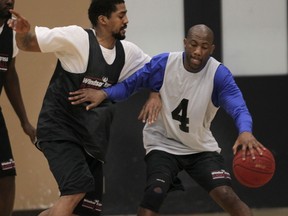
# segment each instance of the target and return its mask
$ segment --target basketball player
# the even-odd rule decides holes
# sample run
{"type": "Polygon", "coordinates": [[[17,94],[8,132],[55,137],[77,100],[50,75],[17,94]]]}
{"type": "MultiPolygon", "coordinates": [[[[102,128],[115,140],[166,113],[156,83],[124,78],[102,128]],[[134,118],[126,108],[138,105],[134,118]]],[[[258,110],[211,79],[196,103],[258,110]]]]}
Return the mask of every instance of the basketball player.
{"type": "Polygon", "coordinates": [[[234,216],[251,216],[252,212],[248,206],[236,195],[231,186],[231,178],[224,164],[224,159],[220,152],[220,148],[210,129],[210,125],[220,106],[234,119],[239,135],[233,147],[234,155],[239,147],[241,147],[243,160],[249,150],[254,160],[256,151],[262,154],[265,147],[252,135],[252,119],[242,95],[229,69],[211,56],[214,50],[214,35],[211,29],[205,25],[199,24],[190,28],[184,41],[185,52],[162,53],[152,58],[150,62],[126,80],[114,86],[99,91],[89,90],[80,90],[70,93],[71,104],[77,105],[88,101],[92,103],[86,109],[91,109],[96,106],[104,99],[123,100],[136,91],[144,87],[160,92],[163,105],[158,118],[154,124],[146,124],[143,133],[146,155],[145,160],[147,167],[147,182],[144,195],[138,211],[138,216],[155,216],[159,214],[159,210],[168,193],[179,186],[177,176],[180,171],[184,170],[202,187],[206,190],[214,201],[225,211],[234,216]]]}
{"type": "MultiPolygon", "coordinates": [[[[1,94],[3,87],[10,102],[19,119],[24,132],[29,136],[32,142],[34,141],[36,134],[35,128],[30,123],[27,117],[21,94],[19,81],[15,65],[15,61],[18,50],[15,40],[15,33],[7,26],[7,21],[11,16],[9,9],[14,8],[14,0],[0,0],[0,94],[1,94]]],[[[15,178],[16,174],[15,163],[12,152],[9,138],[3,114],[0,106],[0,216],[10,216],[13,210],[15,195],[15,178]]]]}
{"type": "MultiPolygon", "coordinates": [[[[17,44],[21,50],[48,53],[54,53],[58,58],[58,63],[55,71],[46,93],[38,121],[37,130],[38,146],[42,151],[47,159],[51,170],[58,184],[61,193],[59,198],[51,208],[39,214],[43,216],[98,215],[102,212],[102,165],[104,161],[108,144],[111,124],[114,112],[114,105],[108,100],[104,101],[100,106],[92,110],[86,110],[84,105],[72,106],[68,100],[69,92],[81,88],[92,88],[99,89],[110,86],[130,75],[149,61],[150,57],[134,44],[124,40],[128,22],[126,6],[124,0],[92,0],[87,14],[93,27],[87,30],[75,25],[50,29],[45,27],[35,27],[35,34],[30,31],[30,23],[16,11],[11,11],[17,18],[9,21],[9,26],[17,32],[16,36],[17,44]]],[[[158,95],[156,98],[148,107],[162,107],[158,95]]],[[[158,94],[153,92],[152,97],[158,94]]]]}

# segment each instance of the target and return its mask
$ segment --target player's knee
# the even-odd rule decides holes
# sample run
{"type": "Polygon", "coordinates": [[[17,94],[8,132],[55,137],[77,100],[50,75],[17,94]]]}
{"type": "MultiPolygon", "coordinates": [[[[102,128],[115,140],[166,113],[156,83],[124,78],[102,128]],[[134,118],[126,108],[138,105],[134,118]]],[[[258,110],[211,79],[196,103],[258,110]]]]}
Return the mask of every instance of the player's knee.
{"type": "Polygon", "coordinates": [[[167,195],[167,193],[165,189],[160,185],[152,185],[146,189],[144,195],[143,199],[141,203],[141,207],[151,210],[155,212],[159,212],[159,210],[163,202],[167,195]]]}

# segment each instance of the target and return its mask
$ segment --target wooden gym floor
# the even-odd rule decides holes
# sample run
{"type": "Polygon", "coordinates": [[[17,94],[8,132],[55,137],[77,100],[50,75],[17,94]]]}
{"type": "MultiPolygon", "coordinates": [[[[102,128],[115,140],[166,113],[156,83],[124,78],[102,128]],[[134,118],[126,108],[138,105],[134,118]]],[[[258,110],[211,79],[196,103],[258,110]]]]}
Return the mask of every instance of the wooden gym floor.
{"type": "MultiPolygon", "coordinates": [[[[288,206],[287,204],[287,208],[270,208],[252,209],[253,213],[253,216],[288,216],[288,206]]],[[[166,214],[162,216],[230,216],[226,213],[203,213],[201,214],[187,214],[183,215],[183,214],[179,215],[173,214],[175,215],[168,215],[166,214]]],[[[14,212],[12,216],[35,216],[39,214],[40,212],[39,210],[36,210],[32,211],[18,211],[14,212]]],[[[108,216],[136,216],[134,215],[105,215],[108,216]]]]}

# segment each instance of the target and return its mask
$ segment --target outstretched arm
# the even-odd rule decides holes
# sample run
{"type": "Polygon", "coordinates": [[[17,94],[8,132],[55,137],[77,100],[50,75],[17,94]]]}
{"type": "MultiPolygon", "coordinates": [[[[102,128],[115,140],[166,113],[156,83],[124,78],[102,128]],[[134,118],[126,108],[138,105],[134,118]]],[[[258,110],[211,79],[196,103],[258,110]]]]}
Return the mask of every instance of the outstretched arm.
{"type": "MultiPolygon", "coordinates": [[[[102,101],[106,99],[108,95],[105,91],[88,88],[84,89],[82,89],[72,92],[70,92],[70,97],[68,98],[71,102],[71,104],[76,105],[81,104],[85,102],[90,102],[90,104],[86,106],[86,110],[89,110],[94,108],[98,106],[102,101]]],[[[157,92],[150,92],[149,98],[148,98],[146,102],[142,108],[138,117],[138,119],[142,121],[143,123],[148,122],[146,123],[151,124],[155,122],[162,107],[162,103],[160,94],[157,92]]]]}
{"type": "Polygon", "coordinates": [[[98,89],[86,88],[80,89],[76,91],[68,93],[70,95],[67,99],[71,101],[71,104],[76,105],[81,104],[87,102],[90,104],[86,106],[86,110],[89,110],[94,108],[98,106],[101,102],[107,98],[113,101],[121,101],[127,99],[130,95],[139,90],[143,85],[143,80],[149,79],[149,77],[148,73],[143,73],[144,69],[143,68],[138,71],[122,82],[110,87],[97,90],[98,89]]]}
{"type": "Polygon", "coordinates": [[[68,98],[74,106],[85,102],[91,102],[86,108],[88,110],[93,108],[97,106],[106,98],[107,98],[113,101],[119,101],[127,99],[131,94],[138,91],[143,88],[147,88],[152,90],[148,99],[142,109],[138,117],[138,119],[144,122],[152,123],[156,120],[159,113],[161,109],[162,104],[160,95],[158,91],[159,91],[162,85],[163,81],[167,58],[168,58],[168,53],[161,54],[152,58],[152,60],[128,78],[121,82],[115,85],[101,90],[89,89],[81,89],[74,92],[70,92],[70,97],[68,98]]]}
{"type": "Polygon", "coordinates": [[[10,11],[14,16],[14,18],[8,20],[8,26],[13,29],[16,33],[16,39],[17,45],[21,50],[28,51],[40,52],[40,47],[39,47],[37,39],[34,33],[30,32],[30,23],[16,11],[11,9],[10,11]]]}
{"type": "Polygon", "coordinates": [[[248,150],[254,160],[257,151],[261,156],[265,147],[256,139],[252,133],[252,126],[253,124],[251,115],[248,109],[241,92],[234,79],[230,71],[223,65],[219,66],[215,76],[214,83],[215,88],[213,94],[213,103],[217,106],[221,107],[233,118],[239,134],[234,144],[233,148],[233,152],[235,155],[238,150],[242,151],[242,157],[244,161],[248,150]]]}

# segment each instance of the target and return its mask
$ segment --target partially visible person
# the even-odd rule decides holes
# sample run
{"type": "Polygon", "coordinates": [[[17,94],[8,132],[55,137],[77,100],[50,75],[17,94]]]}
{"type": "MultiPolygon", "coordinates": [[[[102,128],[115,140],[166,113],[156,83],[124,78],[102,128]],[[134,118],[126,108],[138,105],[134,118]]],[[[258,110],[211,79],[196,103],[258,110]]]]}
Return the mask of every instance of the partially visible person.
{"type": "MultiPolygon", "coordinates": [[[[18,50],[15,39],[15,33],[7,26],[7,20],[11,18],[11,14],[8,9],[13,9],[14,5],[14,0],[0,0],[0,96],[4,86],[4,88],[7,96],[20,121],[22,127],[24,131],[30,138],[33,143],[36,135],[35,128],[30,123],[27,117],[21,94],[19,81],[15,65],[15,61],[18,50]]],[[[16,174],[15,163],[12,152],[9,138],[3,114],[0,106],[0,216],[10,216],[12,213],[15,197],[15,178],[16,174]]]]}
{"type": "Polygon", "coordinates": [[[142,88],[148,88],[154,91],[159,91],[162,101],[162,108],[156,122],[152,124],[146,124],[143,132],[144,146],[146,150],[145,160],[147,167],[147,181],[144,195],[138,211],[138,216],[155,216],[159,214],[159,210],[170,190],[182,188],[177,176],[180,171],[184,170],[202,187],[206,190],[214,201],[228,213],[233,216],[252,216],[251,210],[238,196],[232,188],[230,175],[225,166],[224,157],[220,154],[221,150],[210,129],[211,123],[220,107],[222,108],[233,118],[239,134],[232,148],[234,155],[239,148],[242,153],[243,160],[246,160],[248,150],[254,160],[256,151],[262,155],[265,148],[252,134],[252,119],[241,92],[228,68],[211,56],[214,50],[214,33],[208,26],[200,24],[190,28],[184,41],[185,51],[181,52],[162,53],[152,58],[150,62],[127,79],[116,85],[98,91],[85,89],[71,92],[69,100],[75,105],[90,102],[86,109],[92,109],[105,99],[120,101],[125,99],[142,88]]]}
{"type": "MultiPolygon", "coordinates": [[[[80,88],[84,89],[88,88],[99,89],[110,86],[128,77],[150,60],[150,57],[134,44],[125,40],[126,29],[128,22],[126,5],[124,0],[92,0],[88,10],[89,19],[92,25],[92,29],[86,29],[75,25],[51,28],[36,26],[35,31],[30,31],[30,23],[16,11],[10,10],[15,17],[9,21],[9,26],[16,31],[16,39],[18,47],[23,50],[46,53],[53,53],[59,58],[55,71],[45,95],[37,126],[37,145],[48,161],[50,169],[56,179],[60,192],[60,197],[51,208],[44,210],[40,216],[100,215],[102,208],[102,200],[103,182],[102,164],[104,163],[109,140],[110,130],[114,112],[113,101],[107,100],[98,107],[92,110],[86,110],[84,105],[72,106],[68,100],[69,92],[80,88]]],[[[151,94],[139,117],[153,123],[153,109],[161,109],[161,101],[155,92],[151,94]]],[[[41,70],[38,75],[41,76],[41,70]]]]}

